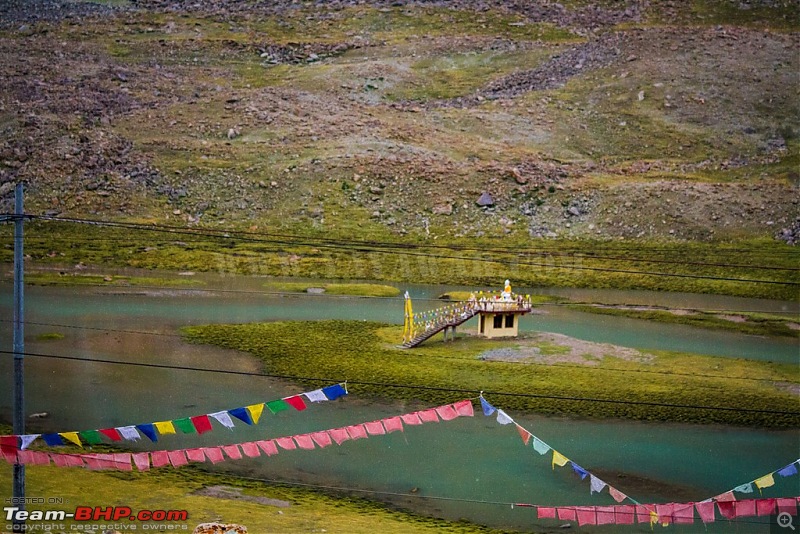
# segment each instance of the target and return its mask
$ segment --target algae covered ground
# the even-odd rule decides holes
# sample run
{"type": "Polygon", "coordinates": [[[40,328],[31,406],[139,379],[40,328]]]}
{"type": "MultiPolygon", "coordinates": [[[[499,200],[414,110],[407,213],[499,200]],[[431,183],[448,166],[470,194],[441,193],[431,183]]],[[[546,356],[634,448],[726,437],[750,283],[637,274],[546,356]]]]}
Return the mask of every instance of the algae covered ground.
{"type": "Polygon", "coordinates": [[[796,428],[800,423],[796,390],[800,381],[797,366],[716,357],[664,352],[642,353],[614,346],[574,352],[564,340],[532,339],[505,341],[459,338],[453,343],[430,342],[412,350],[398,348],[402,334],[399,327],[369,322],[343,321],[295,322],[187,327],[184,332],[188,340],[246,351],[263,360],[265,373],[288,377],[308,386],[347,380],[349,390],[361,397],[388,399],[422,399],[432,403],[449,402],[484,391],[502,399],[504,407],[522,412],[583,417],[614,418],[701,423],[718,423],[776,428],[796,428]]]}

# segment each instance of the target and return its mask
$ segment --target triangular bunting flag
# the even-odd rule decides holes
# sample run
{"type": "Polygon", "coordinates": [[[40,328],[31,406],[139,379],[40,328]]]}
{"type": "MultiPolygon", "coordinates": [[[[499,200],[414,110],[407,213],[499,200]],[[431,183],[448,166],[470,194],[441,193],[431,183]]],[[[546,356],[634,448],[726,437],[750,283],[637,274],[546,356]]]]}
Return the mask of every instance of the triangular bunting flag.
{"type": "Polygon", "coordinates": [[[512,418],[507,415],[502,409],[497,409],[497,417],[496,419],[498,423],[504,425],[509,424],[514,422],[512,418]]]}
{"type": "Polygon", "coordinates": [[[535,436],[533,436],[533,449],[541,455],[544,455],[552,449],[548,445],[535,436]]]}
{"type": "Polygon", "coordinates": [[[253,422],[249,412],[245,407],[239,407],[241,408],[236,408],[228,411],[229,414],[244,422],[249,425],[253,425],[253,422]]]}
{"type": "Polygon", "coordinates": [[[102,443],[101,434],[96,430],[88,430],[86,431],[82,431],[78,433],[81,439],[88,444],[93,445],[102,443]]]}
{"type": "Polygon", "coordinates": [[[172,421],[173,425],[183,433],[186,434],[190,434],[195,433],[195,428],[190,418],[186,417],[187,418],[176,419],[172,421]]]}
{"type": "Polygon", "coordinates": [[[590,474],[590,494],[597,492],[601,492],[603,488],[607,485],[604,481],[590,474]]]}
{"type": "Polygon", "coordinates": [[[126,426],[122,427],[117,427],[116,429],[123,438],[130,441],[137,441],[141,439],[141,437],[135,427],[136,426],[126,426]]]}
{"type": "Polygon", "coordinates": [[[122,437],[119,433],[116,428],[109,428],[105,429],[99,429],[99,432],[113,441],[121,441],[122,437]]]}
{"type": "Polygon", "coordinates": [[[485,416],[489,416],[493,414],[496,410],[492,405],[481,396],[480,399],[481,404],[483,412],[485,416]]]}
{"type": "Polygon", "coordinates": [[[774,474],[770,473],[766,475],[754,481],[754,482],[759,489],[760,490],[764,488],[770,487],[775,484],[773,476],[774,474]]]}
{"type": "Polygon", "coordinates": [[[270,410],[271,413],[276,414],[282,411],[289,409],[289,405],[282,399],[278,400],[272,401],[266,403],[266,407],[270,410]]]}
{"type": "Polygon", "coordinates": [[[200,434],[211,431],[212,429],[211,423],[208,415],[202,415],[191,417],[190,419],[197,433],[200,434]]]}
{"type": "Polygon", "coordinates": [[[152,423],[161,435],[174,434],[176,433],[176,431],[172,421],[162,421],[152,423]]]}
{"type": "Polygon", "coordinates": [[[79,437],[77,432],[64,432],[59,434],[61,435],[61,436],[71,442],[79,446],[80,447],[82,447],[82,443],[79,437]]]}
{"type": "Polygon", "coordinates": [[[588,474],[588,472],[574,462],[570,462],[571,466],[573,470],[581,479],[581,480],[585,479],[588,474]]]}
{"type": "MultiPolygon", "coordinates": [[[[20,441],[20,449],[24,450],[36,439],[41,435],[39,434],[32,434],[28,435],[19,435],[20,441]]],[[[14,441],[14,446],[16,446],[16,437],[11,436],[14,441]]],[[[97,443],[100,443],[99,436],[97,443]]]]}
{"type": "Polygon", "coordinates": [[[747,483],[736,487],[733,491],[737,491],[741,493],[750,493],[754,492],[752,483],[747,483]]]}
{"type": "Polygon", "coordinates": [[[524,444],[527,445],[529,442],[532,435],[532,434],[518,424],[516,426],[519,433],[522,439],[524,444]]]}
{"type": "Polygon", "coordinates": [[[330,400],[334,400],[342,396],[347,395],[346,389],[340,384],[334,384],[336,385],[329,386],[322,389],[325,396],[330,400]]]}
{"type": "Polygon", "coordinates": [[[553,470],[555,466],[558,465],[564,467],[569,460],[564,456],[557,451],[553,450],[552,466],[553,470]]]}
{"type": "Polygon", "coordinates": [[[325,395],[321,388],[313,391],[304,393],[307,399],[311,402],[320,402],[329,400],[325,395]]]}
{"type": "Polygon", "coordinates": [[[224,411],[222,412],[218,412],[210,414],[209,415],[217,420],[221,424],[225,427],[229,429],[234,429],[234,424],[229,413],[224,411]]]}
{"type": "Polygon", "coordinates": [[[48,446],[63,446],[64,444],[62,437],[56,433],[48,433],[46,434],[42,434],[42,438],[48,446]]]}
{"type": "Polygon", "coordinates": [[[264,409],[265,405],[264,403],[258,403],[260,404],[255,404],[247,406],[246,408],[250,414],[254,424],[258,424],[259,421],[264,409]]]}
{"type": "Polygon", "coordinates": [[[300,395],[296,395],[291,397],[285,398],[283,400],[298,411],[302,411],[306,409],[306,405],[301,396],[300,395]]]}
{"type": "Polygon", "coordinates": [[[794,475],[798,473],[797,465],[797,461],[794,462],[779,470],[778,474],[783,477],[786,477],[794,475]]]}
{"type": "Polygon", "coordinates": [[[619,503],[626,499],[627,497],[628,496],[615,488],[611,486],[608,486],[609,490],[609,493],[615,501],[619,503]]]}
{"type": "Polygon", "coordinates": [[[156,430],[155,425],[151,423],[136,425],[136,428],[141,432],[153,442],[157,442],[158,438],[156,430]]]}

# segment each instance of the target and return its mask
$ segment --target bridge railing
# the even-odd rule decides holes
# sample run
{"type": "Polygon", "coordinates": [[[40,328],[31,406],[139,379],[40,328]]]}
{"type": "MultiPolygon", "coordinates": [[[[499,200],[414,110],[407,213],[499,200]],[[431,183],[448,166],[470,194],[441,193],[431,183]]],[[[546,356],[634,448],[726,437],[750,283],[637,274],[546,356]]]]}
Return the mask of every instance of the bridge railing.
{"type": "Polygon", "coordinates": [[[439,330],[445,326],[460,322],[480,312],[529,312],[531,308],[531,301],[529,297],[521,295],[512,295],[510,299],[505,300],[494,294],[488,294],[488,296],[453,303],[437,308],[413,314],[413,325],[410,338],[412,339],[431,331],[439,330]]]}

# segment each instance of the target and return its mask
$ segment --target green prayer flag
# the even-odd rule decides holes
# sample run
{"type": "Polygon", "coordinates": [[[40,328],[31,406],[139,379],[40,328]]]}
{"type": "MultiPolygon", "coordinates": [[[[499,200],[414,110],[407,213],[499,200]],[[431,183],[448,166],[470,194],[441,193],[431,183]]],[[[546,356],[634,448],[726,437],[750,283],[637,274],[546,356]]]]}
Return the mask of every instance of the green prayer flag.
{"type": "Polygon", "coordinates": [[[78,434],[83,441],[91,445],[94,445],[103,443],[100,432],[97,430],[88,430],[79,432],[78,434]]]}
{"type": "Polygon", "coordinates": [[[289,404],[285,400],[281,399],[279,400],[271,401],[266,403],[267,408],[274,414],[276,414],[281,411],[289,409],[289,404]]]}
{"type": "Polygon", "coordinates": [[[172,421],[173,425],[183,433],[188,434],[195,433],[196,431],[194,426],[190,418],[184,418],[178,419],[172,421]]]}

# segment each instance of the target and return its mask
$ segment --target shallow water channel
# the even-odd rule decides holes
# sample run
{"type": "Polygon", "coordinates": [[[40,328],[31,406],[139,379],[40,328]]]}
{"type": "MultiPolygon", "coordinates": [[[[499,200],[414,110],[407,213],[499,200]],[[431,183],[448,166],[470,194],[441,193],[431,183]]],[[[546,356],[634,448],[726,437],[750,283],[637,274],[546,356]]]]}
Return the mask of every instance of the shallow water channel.
{"type": "MultiPolygon", "coordinates": [[[[223,462],[218,467],[249,476],[365,491],[364,496],[391,501],[413,510],[451,519],[464,518],[487,525],[530,530],[559,526],[560,522],[539,521],[530,508],[512,507],[511,502],[550,505],[614,505],[607,492],[590,496],[588,482],[579,480],[568,467],[552,469],[549,455],[542,456],[524,445],[513,425],[504,426],[481,414],[476,404],[476,417],[420,426],[313,451],[283,451],[276,456],[223,462]]],[[[228,323],[280,320],[363,319],[402,323],[402,300],[309,296],[287,297],[262,293],[263,280],[243,277],[206,277],[208,290],[27,287],[26,292],[26,352],[42,354],[256,372],[260,364],[245,353],[183,343],[176,329],[189,324],[228,323]],[[63,333],[64,339],[36,340],[41,333],[63,333]]],[[[786,465],[800,455],[800,430],[776,431],[708,426],[546,418],[509,413],[518,423],[579,464],[641,502],[682,502],[709,498],[786,465]]],[[[26,412],[50,412],[49,418],[36,420],[31,431],[72,431],[126,425],[197,415],[280,398],[302,390],[272,378],[30,357],[26,359],[26,412]]],[[[641,348],[678,350],[723,356],[798,363],[798,340],[765,338],[574,312],[558,306],[545,306],[544,313],[523,318],[522,329],[557,332],[584,339],[641,348]]],[[[349,395],[337,401],[313,405],[307,411],[264,415],[261,424],[249,427],[239,423],[233,432],[218,427],[203,436],[165,436],[157,448],[179,448],[242,442],[339,427],[425,408],[414,404],[376,404],[349,395]]],[[[676,305],[712,309],[796,312],[796,303],[637,292],[598,292],[594,298],[621,303],[676,305]]],[[[0,284],[0,346],[11,351],[11,284],[0,284]]],[[[0,358],[0,416],[11,420],[11,357],[0,358]]],[[[450,287],[402,286],[411,292],[418,310],[437,306],[433,298],[450,287]]],[[[800,477],[776,478],[776,486],[764,490],[764,497],[800,495],[800,477]]],[[[682,532],[731,532],[728,522],[702,527],[671,526],[682,532]]],[[[650,532],[649,525],[625,527],[586,527],[598,532],[650,532]]],[[[754,518],[735,525],[736,532],[770,532],[754,518]]],[[[489,398],[501,409],[503,400],[489,398]]]]}

